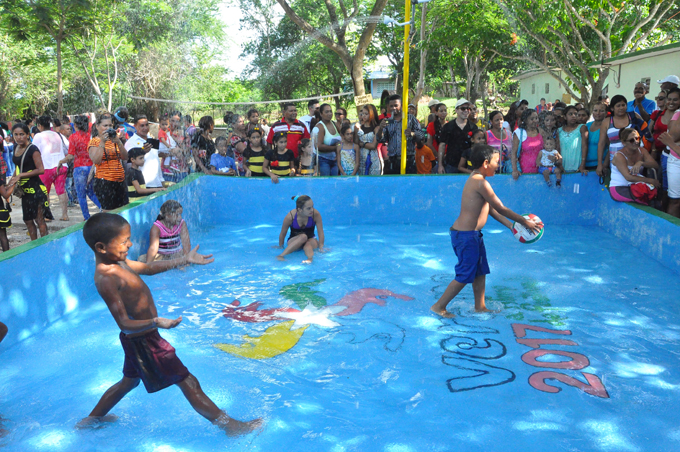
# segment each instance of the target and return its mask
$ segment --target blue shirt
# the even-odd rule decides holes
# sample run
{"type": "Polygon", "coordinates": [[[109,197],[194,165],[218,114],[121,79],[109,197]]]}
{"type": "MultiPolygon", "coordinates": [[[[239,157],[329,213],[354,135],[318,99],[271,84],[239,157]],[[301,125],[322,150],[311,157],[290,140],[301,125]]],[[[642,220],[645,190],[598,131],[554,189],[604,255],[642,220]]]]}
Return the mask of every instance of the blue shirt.
{"type": "Polygon", "coordinates": [[[227,156],[223,156],[218,153],[216,153],[211,156],[210,165],[214,167],[218,171],[226,173],[231,169],[236,170],[235,160],[232,158],[227,156]]]}
{"type": "MultiPolygon", "coordinates": [[[[651,115],[651,113],[657,109],[657,106],[655,101],[645,98],[642,100],[642,104],[646,112],[651,115]]],[[[634,112],[640,114],[640,110],[638,106],[634,106],[634,100],[627,103],[627,112],[634,112]]]]}

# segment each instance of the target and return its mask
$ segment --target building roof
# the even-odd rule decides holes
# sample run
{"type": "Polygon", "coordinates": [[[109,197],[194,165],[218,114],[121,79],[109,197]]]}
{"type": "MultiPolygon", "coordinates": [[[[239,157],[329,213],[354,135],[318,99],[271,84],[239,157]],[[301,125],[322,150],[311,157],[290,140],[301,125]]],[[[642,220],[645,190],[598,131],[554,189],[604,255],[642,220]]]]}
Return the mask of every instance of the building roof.
{"type": "Polygon", "coordinates": [[[619,65],[639,60],[676,52],[680,52],[680,42],[678,42],[662,46],[655,47],[625,54],[610,58],[590,65],[591,68],[599,68],[603,66],[619,65]]]}
{"type": "MultiPolygon", "coordinates": [[[[511,80],[515,81],[519,81],[524,79],[529,78],[535,75],[548,73],[547,72],[540,68],[536,68],[538,69],[533,69],[524,71],[512,77],[511,80]]],[[[556,68],[552,68],[555,72],[560,72],[560,69],[556,68]]]]}
{"type": "Polygon", "coordinates": [[[393,75],[391,72],[377,70],[379,71],[372,71],[368,77],[370,80],[379,79],[391,79],[393,75]]]}

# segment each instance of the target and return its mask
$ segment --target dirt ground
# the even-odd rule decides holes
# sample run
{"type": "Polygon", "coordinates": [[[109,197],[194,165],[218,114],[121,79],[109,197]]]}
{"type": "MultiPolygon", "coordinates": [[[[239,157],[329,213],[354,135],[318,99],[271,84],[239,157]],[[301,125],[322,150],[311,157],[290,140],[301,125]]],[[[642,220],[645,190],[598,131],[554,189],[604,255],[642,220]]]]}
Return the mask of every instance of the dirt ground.
{"type": "MultiPolygon", "coordinates": [[[[76,204],[68,208],[68,221],[61,221],[61,204],[53,189],[50,194],[50,208],[53,214],[55,220],[47,222],[48,232],[50,234],[84,221],[80,206],[76,204]]],[[[30,241],[27,228],[23,220],[21,200],[17,198],[12,198],[11,211],[12,226],[7,232],[10,248],[10,250],[30,241]]],[[[88,198],[88,208],[91,215],[98,212],[99,210],[88,198]]]]}

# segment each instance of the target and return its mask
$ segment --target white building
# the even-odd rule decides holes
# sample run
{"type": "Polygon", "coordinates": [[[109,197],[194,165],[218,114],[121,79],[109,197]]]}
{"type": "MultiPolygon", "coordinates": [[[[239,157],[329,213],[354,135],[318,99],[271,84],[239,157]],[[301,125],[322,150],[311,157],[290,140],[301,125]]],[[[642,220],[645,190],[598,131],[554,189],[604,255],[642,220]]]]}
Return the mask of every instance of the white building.
{"type": "MultiPolygon", "coordinates": [[[[634,85],[638,82],[642,81],[648,84],[650,91],[648,98],[653,99],[659,93],[659,85],[657,81],[669,75],[680,75],[680,42],[667,45],[625,54],[593,64],[589,67],[596,68],[609,66],[610,72],[602,92],[610,97],[617,94],[621,94],[632,100],[634,85]]],[[[538,105],[541,98],[545,98],[547,102],[553,102],[557,99],[561,99],[568,104],[574,102],[560,82],[541,69],[522,72],[512,79],[520,82],[520,99],[526,99],[531,107],[538,105]]],[[[560,70],[555,71],[560,74],[560,70]]]]}

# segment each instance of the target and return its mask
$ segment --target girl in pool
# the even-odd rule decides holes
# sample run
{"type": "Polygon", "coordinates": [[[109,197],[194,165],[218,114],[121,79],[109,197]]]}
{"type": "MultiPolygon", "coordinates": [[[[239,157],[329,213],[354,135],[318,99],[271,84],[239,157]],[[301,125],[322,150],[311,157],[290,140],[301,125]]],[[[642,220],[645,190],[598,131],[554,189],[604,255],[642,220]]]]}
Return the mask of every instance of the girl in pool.
{"type": "Polygon", "coordinates": [[[314,209],[314,204],[310,197],[306,195],[291,197],[296,203],[296,208],[286,214],[279,237],[279,244],[277,248],[284,248],[284,242],[287,230],[290,228],[290,236],[283,252],[276,258],[282,260],[287,255],[302,248],[307,258],[303,263],[309,264],[313,261],[314,251],[317,247],[320,253],[325,252],[324,245],[324,234],[322,220],[320,213],[314,209]],[[318,229],[318,239],[315,237],[314,230],[316,226],[318,229]]]}
{"type": "Polygon", "coordinates": [[[152,262],[160,260],[172,260],[179,256],[188,254],[191,250],[191,245],[189,233],[187,226],[182,217],[183,209],[180,203],[175,200],[168,200],[161,207],[160,212],[150,231],[150,238],[149,247],[147,253],[139,257],[139,262],[152,262]]]}

